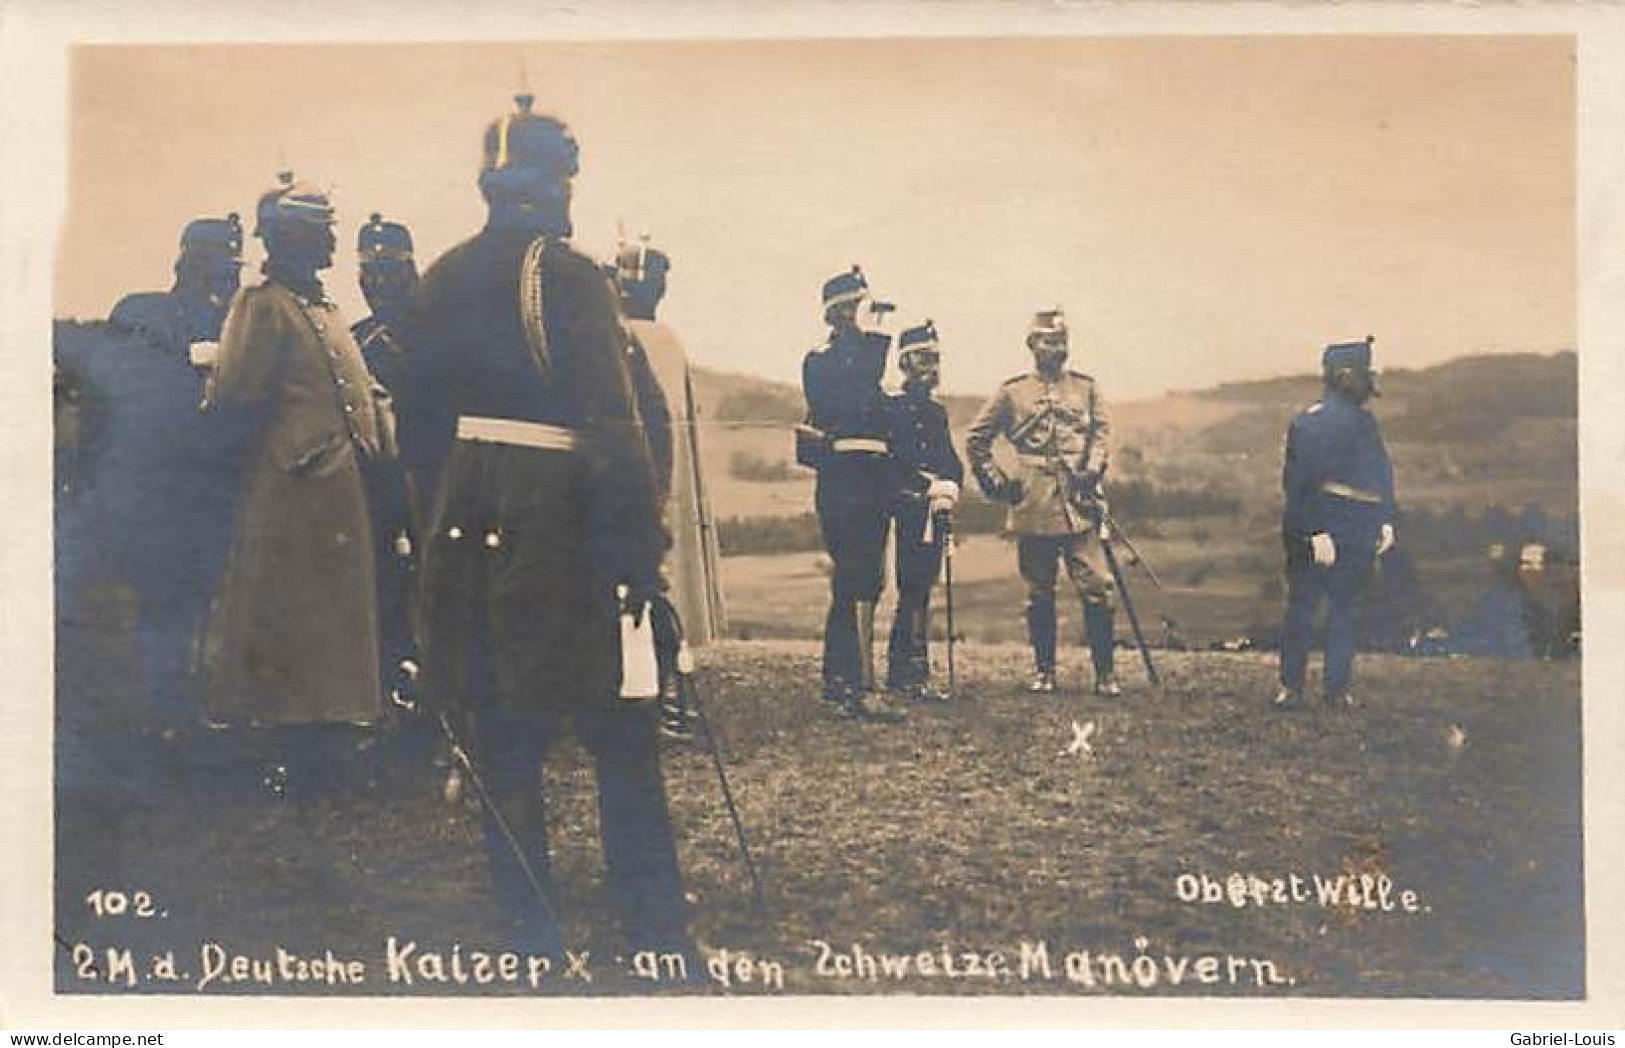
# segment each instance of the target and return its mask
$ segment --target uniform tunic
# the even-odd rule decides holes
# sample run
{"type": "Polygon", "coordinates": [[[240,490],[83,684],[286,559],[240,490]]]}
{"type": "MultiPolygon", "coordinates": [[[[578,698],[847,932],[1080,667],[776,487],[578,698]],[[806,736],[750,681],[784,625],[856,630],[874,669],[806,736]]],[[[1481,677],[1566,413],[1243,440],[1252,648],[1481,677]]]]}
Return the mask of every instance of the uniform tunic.
{"type": "Polygon", "coordinates": [[[425,548],[425,673],[444,702],[489,705],[510,717],[547,717],[574,704],[610,701],[619,680],[619,657],[614,588],[622,580],[653,580],[663,551],[654,468],[635,405],[626,360],[626,343],[611,289],[595,263],[561,242],[549,242],[540,258],[549,362],[544,373],[527,343],[519,306],[521,265],[533,238],[516,232],[489,229],[442,256],[422,278],[403,340],[412,348],[409,380],[400,397],[403,447],[422,490],[435,491],[422,478],[440,477],[425,548]],[[577,449],[556,451],[455,439],[460,416],[548,424],[577,434],[577,449]]]}
{"type": "Polygon", "coordinates": [[[277,283],[269,282],[239,293],[225,325],[210,399],[222,412],[249,411],[261,417],[237,505],[234,538],[209,635],[207,709],[213,720],[231,723],[283,724],[374,721],[381,709],[372,522],[365,495],[359,454],[376,455],[381,447],[373,383],[339,310],[330,302],[309,300],[277,283]]]}
{"type": "Polygon", "coordinates": [[[894,566],[899,598],[888,647],[888,683],[896,687],[920,683],[929,675],[928,648],[928,615],[930,592],[941,569],[944,537],[934,529],[927,535],[929,506],[926,494],[931,478],[963,482],[963,467],[952,440],[946,408],[927,391],[907,386],[887,399],[888,438],[895,474],[892,513],[894,524],[894,566]]]}
{"type": "Polygon", "coordinates": [[[1007,530],[1019,536],[1065,536],[1088,532],[1093,525],[1088,509],[1072,489],[1071,478],[1103,475],[1108,463],[1109,418],[1098,386],[1090,376],[1067,370],[1052,381],[1035,372],[1007,380],[973,420],[967,439],[967,452],[974,470],[979,473],[989,468],[995,439],[1005,437],[1017,452],[1021,495],[1007,513],[1007,530]]]}
{"type": "Polygon", "coordinates": [[[827,344],[804,358],[803,383],[810,423],[837,443],[818,469],[814,499],[824,543],[833,563],[830,604],[826,618],[823,671],[826,694],[859,684],[864,678],[855,605],[877,601],[884,585],[884,555],[893,480],[892,466],[883,450],[840,450],[842,440],[885,441],[887,434],[886,397],[881,385],[891,338],[883,334],[849,329],[832,333],[827,344]]]}
{"type": "Polygon", "coordinates": [[[1364,407],[1335,392],[1331,392],[1294,418],[1287,433],[1282,480],[1285,502],[1283,533],[1288,581],[1288,602],[1282,637],[1281,678],[1283,685],[1294,690],[1303,689],[1315,613],[1323,599],[1328,604],[1325,661],[1325,685],[1328,696],[1342,695],[1351,682],[1360,608],[1375,567],[1375,551],[1381,526],[1392,521],[1395,509],[1392,467],[1375,418],[1364,407]],[[1319,532],[1331,535],[1337,554],[1329,568],[1314,564],[1309,537],[1319,532]]]}

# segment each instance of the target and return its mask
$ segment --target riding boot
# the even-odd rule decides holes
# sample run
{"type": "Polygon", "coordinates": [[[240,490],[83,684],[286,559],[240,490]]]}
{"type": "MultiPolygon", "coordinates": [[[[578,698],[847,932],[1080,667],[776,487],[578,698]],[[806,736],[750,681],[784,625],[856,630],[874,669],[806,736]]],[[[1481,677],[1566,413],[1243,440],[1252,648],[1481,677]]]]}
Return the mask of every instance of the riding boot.
{"type": "Polygon", "coordinates": [[[1026,610],[1026,622],[1029,639],[1033,650],[1036,672],[1041,675],[1054,675],[1056,663],[1056,608],[1052,598],[1048,600],[1030,600],[1026,610]]]}
{"type": "Polygon", "coordinates": [[[858,719],[882,721],[901,721],[905,716],[902,710],[889,704],[883,694],[877,690],[874,669],[874,630],[875,604],[871,602],[857,602],[855,609],[858,657],[858,677],[848,704],[848,714],[858,719]]]}
{"type": "Polygon", "coordinates": [[[1114,650],[1115,630],[1113,609],[1108,604],[1085,601],[1083,608],[1088,642],[1095,676],[1095,693],[1114,697],[1122,692],[1114,675],[1114,650]]]}

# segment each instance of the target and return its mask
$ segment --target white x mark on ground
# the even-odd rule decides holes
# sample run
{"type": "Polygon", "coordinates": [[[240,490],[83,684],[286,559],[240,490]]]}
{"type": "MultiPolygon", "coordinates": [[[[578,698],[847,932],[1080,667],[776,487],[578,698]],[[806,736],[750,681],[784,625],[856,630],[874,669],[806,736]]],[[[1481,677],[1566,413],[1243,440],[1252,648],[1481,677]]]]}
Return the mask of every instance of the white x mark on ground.
{"type": "Polygon", "coordinates": [[[1075,720],[1071,721],[1072,739],[1066,748],[1061,752],[1061,756],[1080,755],[1086,760],[1092,758],[1095,753],[1090,742],[1096,731],[1096,723],[1091,721],[1081,725],[1075,720]]]}

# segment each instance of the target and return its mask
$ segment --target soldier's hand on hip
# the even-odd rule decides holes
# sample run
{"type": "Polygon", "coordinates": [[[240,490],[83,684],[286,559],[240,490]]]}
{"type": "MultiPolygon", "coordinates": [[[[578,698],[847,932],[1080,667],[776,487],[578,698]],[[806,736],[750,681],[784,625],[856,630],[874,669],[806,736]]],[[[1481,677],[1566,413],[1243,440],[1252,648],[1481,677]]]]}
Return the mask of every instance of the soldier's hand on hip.
{"type": "Polygon", "coordinates": [[[1384,523],[1381,527],[1376,548],[1376,554],[1379,558],[1392,549],[1397,540],[1395,530],[1391,523],[1384,523]]]}
{"type": "Polygon", "coordinates": [[[1316,565],[1324,567],[1331,567],[1336,561],[1336,549],[1334,541],[1328,533],[1319,532],[1310,536],[1310,543],[1313,560],[1316,565]]]}

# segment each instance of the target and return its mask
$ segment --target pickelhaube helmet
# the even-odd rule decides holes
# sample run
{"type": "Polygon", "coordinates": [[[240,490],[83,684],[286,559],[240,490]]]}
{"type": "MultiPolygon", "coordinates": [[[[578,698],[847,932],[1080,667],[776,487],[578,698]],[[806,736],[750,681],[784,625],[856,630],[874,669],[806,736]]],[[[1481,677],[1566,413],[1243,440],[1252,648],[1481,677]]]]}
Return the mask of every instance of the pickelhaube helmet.
{"type": "Polygon", "coordinates": [[[827,310],[842,303],[859,301],[868,294],[868,284],[859,266],[855,263],[849,271],[832,277],[824,283],[822,291],[823,306],[827,310]]]}
{"type": "Polygon", "coordinates": [[[406,226],[397,222],[385,221],[380,213],[375,212],[370,215],[367,223],[357,231],[357,254],[363,266],[371,261],[391,260],[396,261],[411,261],[413,257],[413,242],[410,232],[406,226]]]}
{"type": "Polygon", "coordinates": [[[669,257],[666,253],[649,245],[647,238],[643,237],[635,243],[623,244],[617,252],[616,261],[616,277],[622,281],[641,282],[649,278],[664,276],[671,268],[669,257]]]}
{"type": "Polygon", "coordinates": [[[194,219],[185,226],[180,237],[180,247],[183,253],[198,252],[218,253],[240,262],[243,243],[243,234],[240,216],[233,211],[225,219],[207,218],[194,219]]]}
{"type": "Polygon", "coordinates": [[[327,193],[312,183],[295,181],[292,171],[285,170],[278,174],[278,185],[261,196],[256,207],[256,236],[264,237],[268,230],[279,225],[333,225],[335,221],[334,209],[327,193]]]}
{"type": "Polygon", "coordinates": [[[927,319],[923,324],[905,329],[898,338],[899,352],[899,364],[904,363],[907,359],[916,354],[928,353],[934,356],[939,353],[937,333],[932,320],[927,319]]]}
{"type": "Polygon", "coordinates": [[[516,111],[499,117],[488,126],[482,139],[481,182],[515,169],[540,170],[563,179],[573,177],[579,171],[579,147],[568,126],[556,117],[533,113],[534,96],[527,94],[515,95],[516,111]]]}
{"type": "Polygon", "coordinates": [[[1340,370],[1349,369],[1360,371],[1369,371],[1371,365],[1374,336],[1369,335],[1362,341],[1329,344],[1325,348],[1322,355],[1323,374],[1329,377],[1340,370]]]}
{"type": "Polygon", "coordinates": [[[1054,309],[1040,311],[1035,314],[1028,333],[1027,342],[1030,348],[1041,339],[1052,338],[1066,339],[1068,331],[1064,310],[1058,307],[1054,309]]]}

